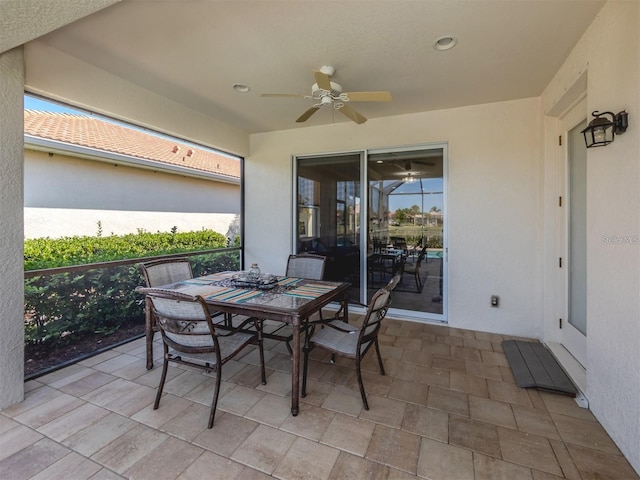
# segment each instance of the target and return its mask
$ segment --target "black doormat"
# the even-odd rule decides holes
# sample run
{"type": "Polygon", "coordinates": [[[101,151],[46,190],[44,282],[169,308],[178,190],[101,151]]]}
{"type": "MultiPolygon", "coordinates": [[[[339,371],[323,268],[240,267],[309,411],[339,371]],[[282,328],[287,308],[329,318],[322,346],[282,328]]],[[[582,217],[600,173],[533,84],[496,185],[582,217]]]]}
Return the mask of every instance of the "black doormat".
{"type": "Polygon", "coordinates": [[[547,348],[539,342],[533,342],[509,340],[502,342],[502,346],[518,386],[522,388],[535,388],[569,395],[575,397],[578,391],[573,383],[547,348]]]}

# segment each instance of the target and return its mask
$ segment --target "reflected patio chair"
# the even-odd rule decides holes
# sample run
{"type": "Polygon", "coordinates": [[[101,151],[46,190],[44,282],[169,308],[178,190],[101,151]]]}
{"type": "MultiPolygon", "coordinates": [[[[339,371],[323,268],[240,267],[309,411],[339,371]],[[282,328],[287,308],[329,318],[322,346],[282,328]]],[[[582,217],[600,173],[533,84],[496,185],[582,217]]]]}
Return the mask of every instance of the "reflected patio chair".
{"type": "Polygon", "coordinates": [[[208,423],[208,428],[212,428],[214,420],[221,383],[222,366],[234,357],[246,347],[253,344],[258,346],[259,351],[262,385],[266,384],[266,378],[262,337],[260,327],[256,332],[232,331],[223,333],[217,332],[206,303],[200,295],[195,297],[159,289],[139,287],[135,291],[146,295],[150,302],[152,310],[163,339],[163,369],[154,404],[154,409],[158,409],[167,375],[169,362],[203,369],[207,372],[214,371],[216,380],[208,423]]]}
{"type": "Polygon", "coordinates": [[[361,366],[362,359],[373,345],[375,348],[381,375],[385,375],[384,368],[379,346],[378,337],[382,321],[385,317],[391,302],[391,293],[400,280],[400,276],[396,274],[385,287],[378,290],[373,296],[365,314],[361,327],[357,327],[348,323],[346,318],[337,318],[325,324],[323,328],[311,336],[304,349],[303,374],[301,396],[306,397],[306,385],[309,353],[314,347],[319,347],[331,352],[333,364],[335,355],[341,356],[355,360],[356,373],[364,409],[369,411],[369,407],[362,379],[361,366]]]}
{"type": "Polygon", "coordinates": [[[413,275],[417,290],[419,294],[422,290],[421,267],[427,251],[425,247],[420,252],[415,263],[405,263],[403,267],[403,274],[413,275]]]}
{"type": "MultiPolygon", "coordinates": [[[[289,277],[293,277],[311,280],[323,280],[326,263],[326,257],[314,254],[293,254],[288,257],[285,276],[289,277]]],[[[293,338],[292,334],[286,336],[277,334],[279,330],[288,328],[286,325],[282,325],[274,332],[264,334],[265,338],[273,339],[285,342],[288,351],[292,354],[291,342],[293,338]]],[[[322,320],[322,312],[319,312],[320,320],[322,320]]]]}
{"type": "MultiPolygon", "coordinates": [[[[189,258],[185,257],[171,257],[147,262],[139,264],[147,287],[158,287],[193,278],[193,272],[189,258]]],[[[148,300],[146,302],[146,323],[145,327],[146,337],[146,351],[147,369],[153,369],[153,342],[155,332],[159,331],[156,320],[153,315],[148,300]]]]}

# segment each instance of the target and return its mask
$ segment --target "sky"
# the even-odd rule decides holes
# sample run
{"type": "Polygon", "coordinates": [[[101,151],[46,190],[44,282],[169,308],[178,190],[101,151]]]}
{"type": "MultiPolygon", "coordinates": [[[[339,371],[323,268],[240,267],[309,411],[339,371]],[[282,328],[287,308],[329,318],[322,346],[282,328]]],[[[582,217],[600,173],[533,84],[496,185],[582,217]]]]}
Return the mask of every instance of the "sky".
{"type": "Polygon", "coordinates": [[[24,109],[43,111],[55,112],[64,113],[79,113],[79,111],[53,103],[42,100],[26,95],[24,97],[24,109]]]}

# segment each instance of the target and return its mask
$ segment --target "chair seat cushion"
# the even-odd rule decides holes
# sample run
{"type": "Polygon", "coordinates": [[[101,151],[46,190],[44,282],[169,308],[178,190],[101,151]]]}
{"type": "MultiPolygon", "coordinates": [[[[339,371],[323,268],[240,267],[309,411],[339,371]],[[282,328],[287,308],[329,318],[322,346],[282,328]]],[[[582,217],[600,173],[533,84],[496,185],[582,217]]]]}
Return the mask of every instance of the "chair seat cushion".
{"type": "MultiPolygon", "coordinates": [[[[341,331],[327,326],[319,331],[311,338],[310,342],[314,344],[335,352],[342,355],[355,358],[357,349],[358,338],[360,329],[354,326],[339,320],[334,320],[329,323],[343,330],[348,330],[348,332],[341,331]]],[[[367,344],[362,344],[361,350],[365,349],[367,344]]]]}

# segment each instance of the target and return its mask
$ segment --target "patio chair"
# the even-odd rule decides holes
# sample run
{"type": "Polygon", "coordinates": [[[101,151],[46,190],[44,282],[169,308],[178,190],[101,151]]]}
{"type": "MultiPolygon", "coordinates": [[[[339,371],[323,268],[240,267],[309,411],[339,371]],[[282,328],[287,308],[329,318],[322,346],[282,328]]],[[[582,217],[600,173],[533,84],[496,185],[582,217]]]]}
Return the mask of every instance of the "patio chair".
{"type": "MultiPolygon", "coordinates": [[[[193,278],[193,273],[190,261],[187,257],[171,257],[147,262],[139,264],[147,287],[158,287],[193,278]]],[[[147,369],[153,369],[153,343],[155,332],[159,331],[159,327],[150,307],[149,301],[146,299],[146,307],[147,311],[145,328],[146,336],[146,351],[147,369]]]]}
{"type": "MultiPolygon", "coordinates": [[[[288,257],[285,276],[290,277],[294,277],[312,280],[323,280],[326,262],[326,257],[314,254],[293,254],[288,257]]],[[[292,354],[291,342],[293,338],[292,334],[286,336],[277,334],[278,331],[288,327],[283,325],[276,330],[270,333],[264,333],[264,338],[273,339],[280,341],[284,341],[288,351],[292,354]]],[[[320,310],[319,315],[322,321],[322,313],[320,310]]]]}
{"type": "Polygon", "coordinates": [[[139,287],[136,291],[146,295],[149,301],[163,339],[164,356],[162,373],[155,400],[154,409],[158,409],[167,375],[169,362],[186,365],[202,369],[208,372],[214,371],[216,380],[208,423],[208,428],[212,428],[214,420],[221,383],[222,366],[246,347],[252,344],[258,346],[259,351],[262,385],[266,384],[263,344],[261,330],[257,325],[257,332],[233,331],[221,333],[216,330],[207,305],[203,298],[199,296],[194,297],[165,290],[139,287]]]}
{"type": "Polygon", "coordinates": [[[415,263],[405,263],[403,267],[403,274],[413,275],[418,293],[422,291],[421,267],[427,251],[424,247],[420,252],[415,263]]]}
{"type": "Polygon", "coordinates": [[[364,388],[361,370],[361,361],[371,347],[375,346],[381,376],[385,374],[378,339],[381,323],[387,313],[391,300],[391,293],[400,280],[400,275],[395,275],[387,285],[376,292],[372,298],[365,314],[361,327],[357,327],[348,323],[346,318],[337,318],[325,324],[323,328],[311,336],[304,349],[303,370],[303,376],[301,394],[302,398],[306,396],[306,385],[308,366],[308,357],[311,350],[316,347],[322,348],[332,353],[332,364],[336,355],[355,360],[356,373],[364,409],[369,411],[369,406],[364,388]]]}

